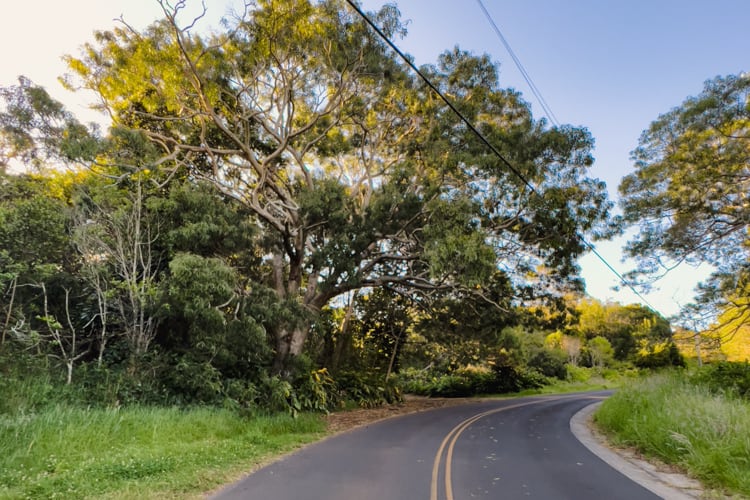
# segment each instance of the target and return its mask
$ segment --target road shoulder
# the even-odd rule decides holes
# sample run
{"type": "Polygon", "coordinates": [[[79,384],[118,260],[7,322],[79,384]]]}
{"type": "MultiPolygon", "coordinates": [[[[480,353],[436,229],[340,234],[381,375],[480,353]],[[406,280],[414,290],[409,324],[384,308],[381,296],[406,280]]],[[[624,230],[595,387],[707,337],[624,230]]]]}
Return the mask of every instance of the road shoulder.
{"type": "Polygon", "coordinates": [[[629,478],[663,498],[670,500],[685,500],[702,498],[704,490],[699,482],[682,474],[668,471],[666,466],[659,466],[641,459],[632,451],[612,448],[607,442],[606,438],[594,428],[592,420],[593,415],[602,402],[586,406],[572,417],[570,423],[571,431],[580,442],[605,462],[629,478]]]}

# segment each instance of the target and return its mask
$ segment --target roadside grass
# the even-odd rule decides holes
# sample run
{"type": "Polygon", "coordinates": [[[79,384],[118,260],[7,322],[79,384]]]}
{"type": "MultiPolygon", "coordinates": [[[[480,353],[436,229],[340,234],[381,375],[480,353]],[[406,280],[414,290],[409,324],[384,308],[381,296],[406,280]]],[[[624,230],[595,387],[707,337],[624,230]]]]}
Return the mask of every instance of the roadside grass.
{"type": "Polygon", "coordinates": [[[639,370],[628,370],[600,369],[573,367],[568,367],[568,380],[549,378],[549,383],[540,388],[528,389],[512,394],[513,397],[547,394],[559,394],[606,390],[616,389],[643,375],[639,370]]]}
{"type": "Polygon", "coordinates": [[[586,381],[567,381],[557,380],[548,385],[535,389],[526,389],[517,393],[507,394],[500,395],[504,397],[510,396],[515,397],[519,397],[535,395],[558,394],[573,393],[605,390],[616,389],[622,384],[622,380],[613,380],[600,377],[593,377],[586,381]]]}
{"type": "Polygon", "coordinates": [[[274,456],[288,452],[304,444],[320,439],[325,433],[325,423],[319,415],[301,414],[295,419],[286,415],[241,417],[236,411],[206,408],[185,409],[171,408],[133,407],[117,409],[87,409],[56,405],[30,413],[0,414],[0,498],[183,498],[199,498],[204,493],[237,479],[254,467],[274,456]]]}
{"type": "Polygon", "coordinates": [[[711,392],[707,387],[691,383],[684,372],[667,372],[636,381],[623,387],[605,401],[595,415],[595,422],[618,445],[632,446],[648,457],[656,457],[667,463],[677,465],[708,486],[750,498],[750,403],[734,395],[711,392]]]}

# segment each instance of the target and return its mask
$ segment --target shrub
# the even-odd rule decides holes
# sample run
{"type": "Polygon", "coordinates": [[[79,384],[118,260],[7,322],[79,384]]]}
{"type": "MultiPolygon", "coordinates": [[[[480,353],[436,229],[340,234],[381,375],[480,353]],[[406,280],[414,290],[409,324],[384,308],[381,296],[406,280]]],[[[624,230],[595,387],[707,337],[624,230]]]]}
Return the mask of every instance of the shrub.
{"type": "Polygon", "coordinates": [[[343,403],[350,402],[364,408],[370,408],[386,404],[391,404],[403,401],[398,378],[392,378],[387,381],[382,380],[382,374],[375,372],[346,371],[339,373],[336,377],[339,401],[343,403]]]}
{"type": "Polygon", "coordinates": [[[311,370],[305,374],[297,378],[294,385],[298,406],[296,410],[319,412],[326,412],[336,406],[339,400],[336,382],[330,376],[326,368],[322,368],[317,370],[311,370]]]}
{"type": "Polygon", "coordinates": [[[584,367],[575,366],[570,364],[566,365],[567,379],[572,382],[586,382],[591,379],[592,373],[591,369],[584,367]]]}
{"type": "Polygon", "coordinates": [[[566,364],[567,358],[567,354],[561,350],[548,348],[544,348],[539,350],[531,356],[527,363],[528,367],[537,371],[543,375],[549,377],[554,377],[563,380],[567,377],[566,364]]]}
{"type": "Polygon", "coordinates": [[[694,374],[691,379],[692,382],[708,387],[713,392],[732,392],[746,399],[750,399],[750,364],[747,362],[740,363],[736,362],[722,362],[712,365],[706,366],[694,374]]]}
{"type": "Polygon", "coordinates": [[[262,379],[260,389],[265,408],[272,412],[285,412],[295,415],[301,410],[292,385],[289,381],[277,376],[266,377],[262,379]]]}
{"type": "Polygon", "coordinates": [[[166,374],[165,382],[169,389],[181,403],[196,404],[215,404],[222,400],[223,386],[221,374],[209,361],[195,361],[184,355],[166,374]]]}
{"type": "Polygon", "coordinates": [[[406,370],[400,374],[400,382],[405,392],[436,397],[465,397],[484,394],[495,394],[517,392],[525,389],[540,388],[548,383],[547,378],[535,370],[531,370],[512,364],[501,364],[488,367],[470,365],[456,370],[450,373],[438,373],[422,370],[406,370]]]}
{"type": "Polygon", "coordinates": [[[506,393],[519,392],[526,389],[536,389],[548,384],[547,378],[542,374],[535,370],[516,366],[501,365],[494,368],[494,393],[506,393]]]}
{"type": "Polygon", "coordinates": [[[677,347],[673,342],[667,345],[661,345],[651,346],[647,349],[639,352],[635,355],[633,361],[636,366],[640,368],[656,368],[673,366],[684,367],[686,364],[684,358],[677,347]]]}
{"type": "Polygon", "coordinates": [[[433,372],[429,370],[425,370],[414,368],[407,368],[401,370],[399,374],[396,377],[397,383],[401,388],[404,393],[426,396],[429,395],[431,385],[432,387],[433,372]]]}

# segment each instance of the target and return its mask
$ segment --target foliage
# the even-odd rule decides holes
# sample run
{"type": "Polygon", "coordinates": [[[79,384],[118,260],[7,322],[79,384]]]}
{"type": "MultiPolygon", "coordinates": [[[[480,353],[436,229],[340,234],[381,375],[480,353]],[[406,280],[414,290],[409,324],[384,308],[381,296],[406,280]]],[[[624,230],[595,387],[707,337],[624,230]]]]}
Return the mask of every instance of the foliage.
{"type": "MultiPolygon", "coordinates": [[[[445,53],[427,71],[439,87],[456,98],[458,106],[537,188],[537,194],[530,193],[519,178],[499,165],[483,144],[421,88],[381,40],[339,0],[286,0],[281,4],[264,2],[222,32],[204,36],[178,24],[178,9],[163,1],[164,19],[137,33],[126,26],[98,33],[96,43],[86,45],[82,56],[67,59],[81,86],[95,91],[115,122],[108,145],[139,154],[109,153],[119,169],[155,170],[164,178],[179,171],[212,184],[226,196],[237,200],[261,228],[263,264],[271,271],[264,277],[281,302],[296,302],[316,313],[337,297],[358,289],[387,287],[405,294],[474,290],[482,296],[499,259],[520,283],[531,279],[542,288],[576,281],[576,259],[585,249],[578,234],[599,231],[610,209],[603,183],[586,177],[593,142],[587,130],[566,126],[551,129],[533,120],[528,106],[517,93],[500,88],[496,66],[485,56],[478,57],[457,49],[445,53]]],[[[276,371],[281,373],[293,357],[301,354],[311,326],[310,321],[275,329],[276,371]]],[[[396,8],[388,5],[372,16],[392,35],[406,33],[396,8]]]]}
{"type": "Polygon", "coordinates": [[[750,365],[746,362],[742,363],[732,362],[721,362],[705,366],[693,374],[689,379],[693,382],[705,386],[713,392],[720,394],[735,394],[740,397],[750,400],[750,365]]]}
{"type": "Polygon", "coordinates": [[[585,352],[592,367],[602,368],[613,360],[614,351],[608,340],[602,336],[597,336],[588,341],[585,348],[585,352]]]}
{"type": "Polygon", "coordinates": [[[635,366],[643,368],[679,367],[685,367],[686,363],[676,344],[672,342],[667,344],[651,346],[638,352],[633,362],[635,366]]]}
{"type": "Polygon", "coordinates": [[[26,77],[20,76],[18,85],[0,89],[0,97],[5,105],[0,114],[0,173],[4,173],[11,161],[16,161],[33,168],[44,168],[49,161],[76,157],[81,155],[92,156],[98,152],[99,146],[96,127],[88,128],[77,121],[72,113],[65,109],[63,105],[54,99],[42,88],[36,85],[26,77]]]}
{"type": "Polygon", "coordinates": [[[605,338],[612,345],[614,358],[618,360],[626,360],[634,357],[639,349],[648,349],[667,341],[671,339],[671,330],[669,322],[656,313],[640,305],[605,304],[592,299],[578,301],[577,307],[579,314],[578,324],[573,327],[577,333],[587,339],[591,339],[597,336],[605,338]]]}
{"type": "Polygon", "coordinates": [[[554,377],[562,380],[567,377],[566,365],[567,359],[566,353],[561,350],[543,348],[536,351],[527,361],[527,366],[532,369],[547,377],[554,377]]]}
{"type": "Polygon", "coordinates": [[[589,368],[572,365],[568,364],[570,365],[566,365],[566,379],[572,382],[586,382],[590,380],[592,376],[592,370],[589,368]]]}
{"type": "Polygon", "coordinates": [[[750,117],[750,78],[744,74],[713,78],[705,82],[703,91],[697,96],[687,98],[681,105],[658,117],[642,135],[638,147],[633,153],[637,170],[623,179],[620,188],[625,223],[639,225],[637,236],[628,243],[627,252],[639,260],[638,273],[654,276],[662,274],[679,262],[711,264],[716,271],[700,291],[699,303],[702,309],[734,303],[739,298],[741,302],[747,298],[746,279],[749,254],[748,235],[750,175],[746,164],[750,142],[747,132],[747,124],[750,117]]]}
{"type": "Polygon", "coordinates": [[[717,395],[702,385],[696,385],[680,371],[650,376],[622,388],[604,402],[595,415],[595,420],[618,444],[636,447],[647,456],[654,456],[685,469],[705,484],[718,489],[721,496],[729,496],[733,493],[745,496],[750,495],[750,478],[747,474],[747,458],[750,454],[750,408],[747,402],[727,394],[717,395]]]}
{"type": "Polygon", "coordinates": [[[407,370],[400,374],[399,381],[405,392],[436,397],[464,397],[488,394],[498,394],[518,392],[525,389],[538,389],[547,383],[547,379],[539,372],[509,363],[501,363],[487,366],[467,366],[448,373],[442,373],[423,370],[407,370]]]}
{"type": "Polygon", "coordinates": [[[391,378],[385,381],[379,372],[346,371],[338,373],[336,377],[336,384],[341,404],[353,403],[360,407],[369,408],[375,407],[385,404],[394,404],[402,401],[402,396],[398,381],[391,378]]]}
{"type": "MultiPolygon", "coordinates": [[[[212,405],[252,412],[259,408],[283,412],[325,411],[351,401],[367,406],[400,399],[393,375],[410,366],[428,367],[438,381],[433,393],[507,392],[540,385],[549,376],[564,378],[566,360],[577,364],[583,340],[596,336],[575,329],[578,313],[568,294],[581,288],[576,260],[586,249],[580,236],[601,233],[611,209],[603,182],[588,177],[593,139],[585,129],[536,121],[519,93],[502,87],[496,63],[457,48],[444,52],[425,72],[535,188],[535,192],[505,166],[394,57],[388,46],[340,0],[264,2],[210,35],[179,24],[182,4],[159,1],[165,17],[139,32],[124,24],[97,34],[78,57],[68,56],[67,86],[92,90],[113,124],[105,133],[86,127],[42,89],[26,79],[0,93],[6,104],[0,113],[0,169],[13,160],[37,169],[35,175],[0,176],[0,354],[24,352],[55,386],[64,366],[73,402],[95,406],[144,404],[212,405]],[[544,347],[542,338],[556,329],[564,335],[557,347],[544,347]],[[51,165],[72,167],[68,174],[43,169],[51,165]]],[[[609,339],[622,359],[664,325],[636,310],[609,339]]],[[[406,33],[397,8],[386,6],[373,16],[392,36],[406,33]]]]}
{"type": "Polygon", "coordinates": [[[744,303],[737,303],[739,304],[726,307],[723,312],[717,319],[717,325],[709,329],[706,333],[719,344],[721,352],[728,361],[750,361],[750,309],[744,307],[744,303]]]}

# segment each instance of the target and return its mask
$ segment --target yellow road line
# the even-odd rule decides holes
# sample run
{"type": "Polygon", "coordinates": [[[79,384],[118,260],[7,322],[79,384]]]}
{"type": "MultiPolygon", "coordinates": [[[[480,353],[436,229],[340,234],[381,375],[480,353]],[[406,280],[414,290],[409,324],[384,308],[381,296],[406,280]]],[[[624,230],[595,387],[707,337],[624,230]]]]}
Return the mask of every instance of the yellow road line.
{"type": "Polygon", "coordinates": [[[457,425],[448,433],[442,442],[437,452],[433,463],[430,500],[438,500],[438,487],[441,464],[444,451],[446,451],[444,474],[445,492],[446,500],[454,500],[452,488],[452,461],[454,448],[456,443],[461,435],[466,429],[479,420],[487,416],[509,410],[525,406],[564,399],[580,398],[583,399],[606,399],[606,397],[596,396],[577,396],[558,396],[548,397],[528,402],[507,406],[486,411],[468,418],[457,425]]]}

